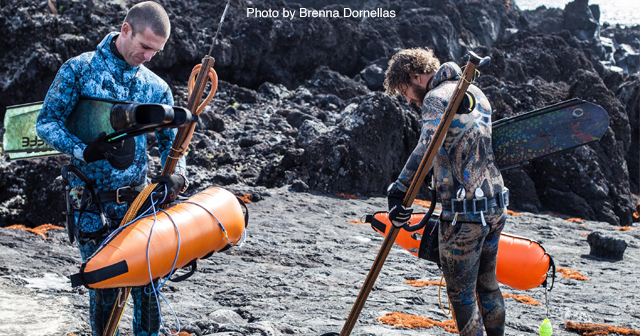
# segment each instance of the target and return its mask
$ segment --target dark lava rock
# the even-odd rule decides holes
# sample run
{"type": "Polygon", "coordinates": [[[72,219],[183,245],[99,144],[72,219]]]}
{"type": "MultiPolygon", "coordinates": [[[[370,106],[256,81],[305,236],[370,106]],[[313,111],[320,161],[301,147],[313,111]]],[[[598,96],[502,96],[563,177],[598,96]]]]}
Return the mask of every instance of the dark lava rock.
{"type": "Polygon", "coordinates": [[[197,126],[202,130],[212,130],[219,133],[223,132],[225,129],[225,123],[222,117],[217,114],[213,112],[203,112],[198,116],[199,118],[197,126]]]}
{"type": "Polygon", "coordinates": [[[625,158],[629,173],[630,192],[637,195],[640,194],[640,154],[640,138],[640,100],[637,98],[640,97],[640,74],[635,74],[623,79],[621,76],[618,82],[608,85],[615,94],[618,100],[623,106],[626,111],[630,128],[630,143],[625,158]]]}
{"type": "Polygon", "coordinates": [[[286,116],[287,121],[292,127],[297,128],[301,127],[304,122],[308,120],[310,120],[316,122],[321,122],[320,120],[311,115],[304,113],[300,111],[297,111],[293,110],[295,111],[290,111],[286,116]]]}
{"type": "Polygon", "coordinates": [[[238,175],[233,169],[229,168],[225,168],[215,171],[212,181],[223,186],[238,183],[239,179],[238,175]]]}
{"type": "Polygon", "coordinates": [[[325,133],[329,130],[324,124],[310,120],[306,120],[299,128],[298,137],[297,135],[296,142],[297,144],[302,147],[306,146],[321,135],[325,133]]]}
{"type": "Polygon", "coordinates": [[[527,13],[529,24],[529,29],[543,34],[557,33],[564,29],[563,10],[559,8],[546,8],[545,6],[541,6],[536,9],[527,13]]]}
{"type": "Polygon", "coordinates": [[[291,93],[284,85],[280,84],[274,84],[266,82],[259,86],[257,91],[262,94],[269,98],[276,99],[284,99],[290,97],[291,93]]]}
{"type": "Polygon", "coordinates": [[[35,226],[47,223],[64,226],[65,218],[62,213],[66,210],[64,194],[64,184],[60,176],[61,165],[68,164],[68,158],[60,156],[46,159],[20,160],[9,163],[1,162],[0,189],[0,227],[16,224],[22,224],[28,226],[35,226]]]}
{"type": "Polygon", "coordinates": [[[621,239],[603,235],[599,232],[593,232],[588,235],[587,240],[590,246],[590,255],[602,258],[614,260],[623,260],[623,255],[627,247],[627,243],[621,239]]]}
{"type": "Polygon", "coordinates": [[[252,136],[248,137],[245,137],[241,138],[239,143],[240,147],[249,147],[262,143],[262,140],[256,137],[252,136]]]}
{"type": "Polygon", "coordinates": [[[298,179],[294,180],[291,186],[291,190],[298,192],[305,192],[309,191],[309,186],[304,182],[298,179]]]}
{"type": "Polygon", "coordinates": [[[318,69],[314,75],[305,85],[311,93],[321,93],[325,94],[329,93],[337,96],[342,99],[348,99],[368,93],[369,91],[365,86],[356,82],[349,78],[329,69],[328,67],[323,66],[318,69]]]}
{"type": "Polygon", "coordinates": [[[367,67],[360,72],[360,76],[366,83],[369,89],[375,91],[379,91],[384,89],[383,85],[384,81],[384,74],[386,70],[386,67],[376,64],[372,64],[367,67]]]}
{"type": "MultiPolygon", "coordinates": [[[[589,40],[597,36],[596,34],[599,30],[599,25],[598,20],[594,17],[592,9],[588,4],[588,0],[575,0],[567,4],[563,12],[564,28],[570,31],[575,36],[583,40],[589,40]]],[[[596,9],[596,15],[599,19],[599,8],[596,9]]]]}
{"type": "MultiPolygon", "coordinates": [[[[278,186],[300,180],[316,191],[379,194],[396,177],[418,138],[419,116],[402,101],[368,92],[379,89],[386,61],[400,48],[430,46],[442,62],[460,59],[470,49],[493,58],[492,65],[477,81],[494,107],[493,121],[576,97],[601,104],[611,115],[611,130],[597,143],[543,159],[525,167],[504,173],[505,182],[512,191],[512,208],[533,211],[551,210],[626,226],[630,221],[629,190],[638,194],[638,77],[610,71],[609,64],[638,63],[637,50],[640,46],[640,27],[625,29],[610,26],[602,31],[607,40],[577,38],[590,36],[598,15],[595,8],[584,7],[584,0],[576,1],[565,10],[540,8],[532,12],[520,11],[512,2],[494,1],[435,0],[401,1],[379,0],[375,6],[402,13],[395,18],[315,18],[307,20],[276,20],[269,18],[247,18],[246,9],[232,3],[213,53],[220,81],[217,95],[201,118],[187,160],[193,180],[193,192],[212,183],[278,186]]],[[[131,2],[56,1],[58,15],[51,14],[46,2],[9,0],[2,2],[0,29],[7,37],[0,40],[0,50],[12,50],[0,55],[0,118],[6,106],[42,100],[61,64],[69,58],[94,48],[108,32],[117,30],[131,2]]],[[[209,13],[222,13],[224,2],[192,2],[160,0],[172,20],[172,35],[162,51],[147,65],[170,84],[177,106],[187,104],[186,82],[189,71],[207,52],[219,17],[209,13]]],[[[15,175],[13,171],[24,173],[13,163],[0,166],[6,191],[0,198],[7,220],[31,224],[26,215],[44,207],[33,195],[37,189],[41,201],[61,198],[60,192],[41,188],[35,178],[15,175]]],[[[363,9],[370,2],[336,0],[285,2],[278,0],[252,1],[254,7],[297,9],[302,7],[363,9]]],[[[52,172],[60,169],[59,159],[53,158],[18,164],[33,172],[52,165],[52,172]]],[[[151,175],[161,167],[156,147],[149,145],[151,175]]],[[[61,221],[60,208],[54,218],[40,222],[61,221]]]]}
{"type": "Polygon", "coordinates": [[[319,136],[301,151],[294,151],[287,153],[280,163],[267,165],[262,172],[258,182],[269,187],[282,185],[298,178],[308,184],[311,189],[327,192],[358,192],[369,195],[383,193],[387,184],[396,178],[418,139],[419,123],[416,114],[400,104],[398,100],[379,93],[374,93],[362,97],[346,106],[342,112],[343,120],[332,130],[319,136]]]}

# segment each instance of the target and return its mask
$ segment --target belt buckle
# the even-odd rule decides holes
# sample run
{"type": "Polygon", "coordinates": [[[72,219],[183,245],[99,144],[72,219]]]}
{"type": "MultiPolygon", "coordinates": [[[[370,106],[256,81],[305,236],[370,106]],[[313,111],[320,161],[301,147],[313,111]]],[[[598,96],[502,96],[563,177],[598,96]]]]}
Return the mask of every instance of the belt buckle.
{"type": "Polygon", "coordinates": [[[504,189],[504,190],[498,194],[498,196],[500,203],[500,207],[507,207],[509,204],[509,189],[505,188],[504,189]]]}
{"type": "Polygon", "coordinates": [[[463,200],[459,201],[454,199],[453,198],[451,202],[452,206],[452,212],[457,213],[466,213],[467,211],[466,200],[463,200]],[[461,207],[462,209],[459,208],[461,207]]]}
{"type": "Polygon", "coordinates": [[[473,202],[473,213],[476,214],[488,211],[488,199],[485,197],[484,197],[480,199],[474,199],[473,202]],[[483,207],[477,205],[477,202],[481,202],[478,204],[483,205],[483,207]],[[481,209],[484,208],[484,210],[481,209]]]}
{"type": "Polygon", "coordinates": [[[118,205],[126,203],[125,201],[120,201],[120,190],[125,189],[131,189],[131,187],[130,186],[126,186],[124,187],[118,188],[116,191],[116,202],[118,205]]]}

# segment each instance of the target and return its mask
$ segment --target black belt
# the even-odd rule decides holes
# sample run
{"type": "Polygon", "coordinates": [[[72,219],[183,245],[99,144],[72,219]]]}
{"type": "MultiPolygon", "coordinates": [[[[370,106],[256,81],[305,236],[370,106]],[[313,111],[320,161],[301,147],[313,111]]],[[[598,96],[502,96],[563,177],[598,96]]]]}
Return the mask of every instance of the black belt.
{"type": "Polygon", "coordinates": [[[505,188],[505,190],[491,197],[485,197],[478,199],[467,199],[459,201],[454,199],[452,200],[442,200],[442,211],[450,211],[456,213],[471,213],[478,214],[481,212],[485,212],[492,208],[503,208],[509,205],[509,190],[505,188]]]}
{"type": "Polygon", "coordinates": [[[134,201],[140,192],[132,189],[132,187],[124,187],[116,190],[100,191],[98,193],[98,197],[100,202],[105,203],[112,202],[116,202],[117,204],[130,203],[134,201]]]}

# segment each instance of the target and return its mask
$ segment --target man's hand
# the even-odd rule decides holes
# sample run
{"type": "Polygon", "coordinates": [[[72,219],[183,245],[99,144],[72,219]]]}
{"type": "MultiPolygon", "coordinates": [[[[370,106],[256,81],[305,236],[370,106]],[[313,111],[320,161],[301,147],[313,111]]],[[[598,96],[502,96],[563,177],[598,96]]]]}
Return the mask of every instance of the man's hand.
{"type": "Polygon", "coordinates": [[[175,201],[179,193],[183,191],[186,182],[184,176],[176,174],[172,175],[167,174],[165,175],[161,175],[157,177],[151,179],[151,183],[165,183],[167,190],[167,194],[162,204],[170,203],[175,201]]]}
{"type": "Polygon", "coordinates": [[[395,227],[401,227],[410,219],[413,212],[413,208],[406,208],[402,205],[405,195],[405,193],[397,189],[396,184],[392,183],[387,190],[388,194],[388,199],[389,219],[395,227]]]}
{"type": "Polygon", "coordinates": [[[123,142],[113,143],[108,143],[106,140],[106,132],[101,132],[96,139],[89,143],[83,152],[83,157],[85,162],[89,163],[108,158],[108,157],[112,155],[115,150],[122,146],[123,142]]]}

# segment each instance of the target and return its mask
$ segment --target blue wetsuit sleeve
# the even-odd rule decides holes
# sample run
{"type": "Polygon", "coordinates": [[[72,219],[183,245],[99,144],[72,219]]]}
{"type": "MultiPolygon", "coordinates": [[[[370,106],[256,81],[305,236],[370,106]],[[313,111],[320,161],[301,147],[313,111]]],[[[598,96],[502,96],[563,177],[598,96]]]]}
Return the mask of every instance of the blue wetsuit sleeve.
{"type": "Polygon", "coordinates": [[[84,161],[83,152],[86,146],[79,138],[69,132],[68,128],[65,125],[66,120],[78,102],[80,95],[80,85],[72,67],[70,62],[66,62],[60,69],[47,93],[45,100],[36,122],[36,131],[39,137],[52,147],[58,151],[75,157],[79,160],[84,161]]]}
{"type": "MultiPolygon", "coordinates": [[[[174,129],[166,129],[155,133],[158,144],[158,149],[160,153],[161,157],[161,162],[163,168],[170,152],[170,150],[177,133],[177,131],[174,127],[174,129]]],[[[186,174],[186,159],[183,155],[178,161],[174,173],[178,173],[186,174]]],[[[159,103],[166,104],[172,106],[174,105],[174,101],[172,95],[171,90],[167,89],[164,94],[162,101],[159,103]]]]}
{"type": "MultiPolygon", "coordinates": [[[[405,165],[396,182],[397,186],[401,191],[406,192],[414,177],[428,147],[432,140],[436,130],[443,116],[446,107],[440,97],[429,96],[423,101],[422,114],[422,125],[420,137],[417,145],[410,156],[405,165]]],[[[432,168],[435,161],[434,159],[429,169],[432,168]]]]}

